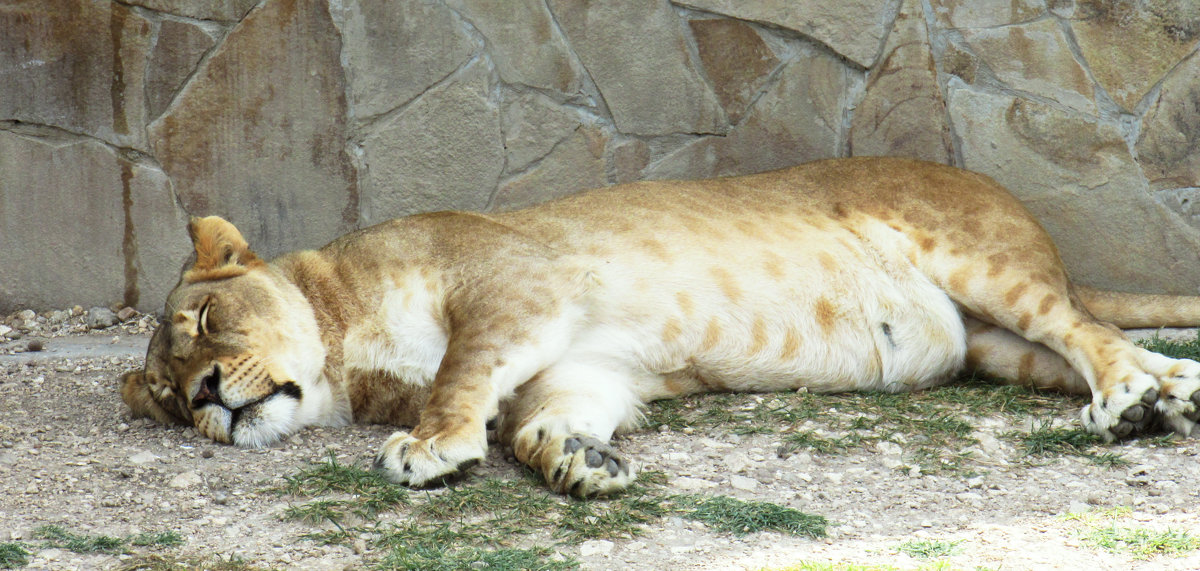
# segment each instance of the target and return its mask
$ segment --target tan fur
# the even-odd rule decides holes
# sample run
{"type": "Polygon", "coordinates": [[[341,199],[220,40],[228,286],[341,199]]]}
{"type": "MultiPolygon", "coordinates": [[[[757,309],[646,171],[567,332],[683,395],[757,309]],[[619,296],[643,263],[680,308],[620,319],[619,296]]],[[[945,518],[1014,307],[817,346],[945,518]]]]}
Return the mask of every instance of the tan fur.
{"type": "Polygon", "coordinates": [[[633,469],[605,443],[615,430],[636,424],[642,402],[705,390],[915,390],[945,381],[965,365],[1028,384],[1093,395],[1081,418],[1088,429],[1112,439],[1163,425],[1189,435],[1200,418],[1200,364],[1145,352],[1091,312],[1121,324],[1200,324],[1200,300],[1102,293],[1070,285],[1053,242],[1029,213],[999,185],[981,175],[940,165],[897,159],[861,158],[824,161],[752,176],[711,180],[642,182],[584,193],[528,209],[501,214],[433,213],[392,221],[346,235],[320,250],[291,253],[267,264],[257,257],[233,225],[216,217],[194,219],[189,227],[197,257],[167,301],[167,319],[150,344],[145,372],[126,375],[121,392],[135,414],[193,424],[212,439],[262,445],[308,424],[338,424],[352,419],[414,426],[385,442],[376,467],[396,482],[419,486],[438,483],[480,459],[486,449],[486,423],[499,416],[501,439],[560,492],[586,496],[617,491],[632,481],[633,469]]]}

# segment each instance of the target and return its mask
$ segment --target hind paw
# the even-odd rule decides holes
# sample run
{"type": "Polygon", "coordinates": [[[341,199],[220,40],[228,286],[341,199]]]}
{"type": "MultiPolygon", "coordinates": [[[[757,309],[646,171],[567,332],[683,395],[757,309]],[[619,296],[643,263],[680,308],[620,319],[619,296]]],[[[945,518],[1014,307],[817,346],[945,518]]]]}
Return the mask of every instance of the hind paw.
{"type": "Polygon", "coordinates": [[[582,434],[551,430],[544,426],[536,428],[527,425],[517,435],[513,442],[514,453],[521,461],[542,474],[548,486],[556,492],[582,498],[601,496],[618,492],[626,488],[635,478],[636,470],[615,452],[612,446],[597,438],[582,434]]]}
{"type": "Polygon", "coordinates": [[[1160,397],[1159,385],[1155,378],[1147,374],[1137,374],[1110,390],[1106,396],[1096,399],[1082,410],[1081,419],[1088,431],[1103,437],[1108,441],[1124,439],[1144,432],[1153,426],[1156,415],[1155,410],[1160,397]]]}
{"type": "Polygon", "coordinates": [[[1200,438],[1200,376],[1188,375],[1180,375],[1163,379],[1161,395],[1155,406],[1155,410],[1161,418],[1164,425],[1171,430],[1185,437],[1200,438]]]}

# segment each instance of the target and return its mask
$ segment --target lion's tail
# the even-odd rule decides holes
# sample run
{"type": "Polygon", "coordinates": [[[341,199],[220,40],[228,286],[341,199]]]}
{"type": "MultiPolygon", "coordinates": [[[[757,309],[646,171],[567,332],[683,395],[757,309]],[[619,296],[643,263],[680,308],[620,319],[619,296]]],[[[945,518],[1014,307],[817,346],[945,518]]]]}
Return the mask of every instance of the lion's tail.
{"type": "Polygon", "coordinates": [[[1200,296],[1185,296],[1130,293],[1100,290],[1084,286],[1075,286],[1075,293],[1087,309],[1097,318],[1123,328],[1176,327],[1193,327],[1200,326],[1200,296]]]}

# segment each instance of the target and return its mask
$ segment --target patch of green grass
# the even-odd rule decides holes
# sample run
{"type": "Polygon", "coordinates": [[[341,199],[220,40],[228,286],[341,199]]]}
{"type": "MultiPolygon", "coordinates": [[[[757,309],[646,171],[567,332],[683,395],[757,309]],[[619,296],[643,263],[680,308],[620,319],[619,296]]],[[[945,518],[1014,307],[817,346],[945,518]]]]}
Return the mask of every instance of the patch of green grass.
{"type": "Polygon", "coordinates": [[[1043,420],[1036,423],[1031,432],[1009,432],[1004,435],[1020,444],[1027,456],[1040,457],[1063,456],[1076,456],[1088,459],[1095,464],[1114,469],[1131,463],[1118,453],[1109,451],[1098,451],[1099,446],[1104,443],[1103,439],[1080,428],[1055,427],[1052,420],[1043,420]]]}
{"type": "Polygon", "coordinates": [[[288,516],[300,519],[337,522],[344,517],[345,512],[332,513],[340,509],[345,509],[358,516],[367,519],[373,518],[379,513],[410,504],[406,490],[387,481],[377,473],[352,466],[345,466],[338,463],[335,455],[330,451],[327,461],[313,466],[285,479],[285,485],[269,490],[279,494],[298,496],[316,496],[333,493],[347,494],[355,499],[351,502],[337,503],[330,501],[307,510],[303,509],[293,512],[288,516]]]}
{"type": "Polygon", "coordinates": [[[0,568],[7,569],[11,569],[26,566],[29,562],[29,557],[31,554],[24,544],[17,542],[8,542],[6,543],[0,543],[0,568]]]}
{"type": "Polygon", "coordinates": [[[896,545],[897,551],[904,553],[912,557],[924,559],[945,557],[957,554],[960,550],[961,541],[912,540],[896,545]]]}
{"type": "Polygon", "coordinates": [[[117,571],[256,571],[263,568],[251,565],[243,559],[235,555],[227,557],[217,556],[205,560],[181,559],[171,556],[150,555],[136,558],[118,568],[117,571]]]}
{"type": "Polygon", "coordinates": [[[707,497],[695,496],[672,496],[672,502],[684,509],[681,517],[701,521],[719,531],[733,533],[740,536],[761,531],[773,531],[816,538],[825,536],[828,522],[823,516],[809,514],[790,508],[767,502],[750,502],[724,496],[707,497]]]}
{"type": "Polygon", "coordinates": [[[184,544],[184,540],[178,532],[171,531],[165,532],[145,532],[134,535],[129,538],[129,543],[134,546],[171,547],[179,546],[184,544]]]}
{"type": "Polygon", "coordinates": [[[1156,334],[1149,338],[1140,341],[1137,343],[1147,350],[1159,353],[1172,358],[1183,358],[1195,360],[1200,360],[1200,332],[1197,332],[1196,338],[1188,341],[1172,340],[1165,339],[1156,334]]]}
{"type": "Polygon", "coordinates": [[[400,524],[380,521],[379,514],[356,521],[345,516],[356,511],[357,496],[345,493],[346,486],[335,482],[359,481],[360,473],[346,479],[348,467],[338,466],[330,459],[287,479],[288,485],[280,492],[313,499],[288,509],[287,517],[315,525],[332,522],[336,528],[300,535],[305,539],[326,544],[343,544],[365,537],[376,552],[367,556],[368,563],[387,569],[453,569],[476,568],[519,569],[575,569],[579,562],[555,554],[550,548],[522,545],[521,538],[541,532],[563,544],[577,544],[585,540],[633,537],[670,515],[705,521],[718,530],[741,534],[766,530],[817,537],[824,536],[825,519],[769,503],[740,501],[725,497],[669,496],[663,490],[665,475],[652,471],[643,472],[628,489],[612,498],[577,500],[550,493],[531,471],[519,479],[476,479],[457,487],[414,495],[400,524]]]}
{"type": "Polygon", "coordinates": [[[1142,527],[1121,527],[1114,522],[1111,526],[1095,528],[1084,534],[1083,538],[1090,543],[1109,551],[1117,553],[1124,552],[1132,554],[1135,558],[1144,559],[1157,555],[1178,555],[1200,549],[1200,538],[1195,537],[1184,531],[1173,530],[1157,531],[1142,527]]]}
{"type": "Polygon", "coordinates": [[[57,525],[45,525],[34,529],[33,538],[45,540],[46,547],[60,548],[79,553],[105,553],[116,554],[125,552],[126,540],[104,535],[86,535],[73,533],[57,525]]]}

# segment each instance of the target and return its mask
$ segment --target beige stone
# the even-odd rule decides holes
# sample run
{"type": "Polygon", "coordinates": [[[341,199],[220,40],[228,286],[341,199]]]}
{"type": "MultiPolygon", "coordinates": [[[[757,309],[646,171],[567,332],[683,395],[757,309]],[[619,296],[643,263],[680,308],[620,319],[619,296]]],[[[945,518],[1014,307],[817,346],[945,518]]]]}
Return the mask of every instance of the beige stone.
{"type": "MultiPolygon", "coordinates": [[[[941,26],[951,28],[968,28],[1001,26],[1032,21],[1045,15],[1047,11],[1042,0],[931,0],[930,4],[937,22],[941,26]]],[[[920,0],[905,0],[906,7],[920,0]]]]}
{"type": "Polygon", "coordinates": [[[356,176],[345,151],[345,88],[339,70],[340,56],[337,35],[322,0],[297,0],[293,2],[269,2],[252,11],[224,40],[184,89],[174,106],[150,126],[154,155],[174,182],[185,208],[194,215],[222,214],[238,225],[254,248],[268,257],[297,248],[319,246],[356,225],[358,216],[356,176]]]}
{"type": "Polygon", "coordinates": [[[115,145],[146,150],[144,76],[152,31],[151,23],[126,6],[110,2],[83,2],[76,0],[47,0],[42,2],[20,3],[0,10],[0,85],[0,118],[54,126],[73,132],[98,137],[115,145]]]}
{"type": "Polygon", "coordinates": [[[779,168],[811,160],[837,156],[839,151],[839,133],[849,87],[853,81],[850,71],[836,58],[828,54],[815,52],[803,56],[785,66],[774,85],[756,102],[745,119],[726,136],[702,138],[683,147],[652,163],[645,171],[647,178],[696,178],[751,173],[779,168]]]}
{"type": "Polygon", "coordinates": [[[559,145],[533,169],[501,184],[493,203],[493,209],[508,210],[533,205],[549,199],[607,185],[605,150],[610,136],[594,126],[582,126],[559,145]]]}
{"type": "Polygon", "coordinates": [[[447,0],[447,4],[468,19],[486,39],[489,52],[503,81],[574,95],[581,89],[582,77],[580,67],[570,54],[567,44],[555,25],[544,0],[516,0],[505,2],[490,0],[447,0]]]}
{"type": "Polygon", "coordinates": [[[449,8],[438,2],[380,0],[349,0],[333,4],[331,11],[335,23],[341,32],[350,106],[356,119],[369,119],[395,109],[410,101],[461,67],[474,53],[475,47],[461,24],[449,8]]]}
{"type": "Polygon", "coordinates": [[[770,75],[780,64],[779,60],[754,29],[743,22],[724,19],[702,19],[689,22],[705,71],[731,123],[737,123],[741,119],[754,97],[758,95],[770,75]]]}
{"type": "Polygon", "coordinates": [[[182,87],[184,82],[195,70],[203,54],[215,45],[214,39],[200,27],[192,24],[173,20],[162,20],[146,74],[147,112],[151,118],[159,116],[169,105],[176,94],[182,87]]]}
{"type": "Polygon", "coordinates": [[[607,0],[603,2],[590,2],[586,0],[550,0],[550,5],[568,40],[594,81],[618,128],[622,133],[652,136],[676,133],[723,133],[728,129],[727,119],[715,95],[697,71],[686,41],[683,23],[666,2],[647,2],[643,0],[607,0]]]}
{"type": "Polygon", "coordinates": [[[828,46],[835,51],[864,68],[871,67],[879,53],[887,31],[887,13],[891,8],[891,3],[874,0],[840,0],[836,2],[824,0],[671,0],[676,4],[696,9],[786,28],[806,35],[828,46]]]}
{"type": "Polygon", "coordinates": [[[186,214],[176,205],[168,178],[157,168],[120,157],[112,148],[97,141],[46,130],[26,131],[0,131],[0,269],[0,314],[22,307],[41,309],[64,306],[69,299],[84,306],[132,305],[144,311],[161,309],[167,291],[174,284],[190,247],[186,234],[186,214]]]}
{"type": "Polygon", "coordinates": [[[504,162],[504,152],[499,109],[489,99],[490,92],[488,71],[482,62],[476,62],[445,83],[427,92],[400,112],[374,128],[364,139],[362,146],[365,174],[362,197],[363,224],[370,224],[407,214],[450,209],[485,210],[500,177],[504,162]]]}
{"type": "Polygon", "coordinates": [[[1022,200],[1054,238],[1071,276],[1083,284],[1128,291],[1195,293],[1200,286],[1200,264],[1196,264],[1196,252],[1200,250],[1200,233],[1149,196],[1147,185],[1118,128],[1050,107],[1009,96],[983,93],[952,84],[947,102],[966,167],[991,176],[1022,200]]]}
{"type": "Polygon", "coordinates": [[[1096,113],[1092,84],[1083,68],[1071,53],[1067,38],[1055,19],[1045,19],[1033,23],[990,29],[964,30],[962,34],[972,50],[1000,80],[1012,88],[1050,99],[1077,110],[1096,113]]]}
{"type": "Polygon", "coordinates": [[[504,137],[504,145],[506,152],[506,175],[522,171],[535,161],[549,154],[554,147],[578,129],[581,123],[580,115],[574,110],[555,103],[547,97],[533,92],[507,92],[502,106],[504,137]]]}
{"type": "Polygon", "coordinates": [[[1140,162],[1153,187],[1159,189],[1200,186],[1200,57],[1193,55],[1163,82],[1157,98],[1151,106],[1142,124],[1142,130],[1136,146],[1140,162]]]}
{"type": "Polygon", "coordinates": [[[1194,51],[1200,39],[1200,3],[1161,1],[1144,5],[1132,2],[1124,3],[1119,11],[1114,8],[1094,11],[1085,19],[1071,23],[1076,41],[1096,80],[1118,104],[1128,110],[1134,109],[1149,90],[1173,67],[1183,58],[1194,51]]]}
{"type": "Polygon", "coordinates": [[[644,141],[634,138],[617,139],[609,145],[612,150],[612,170],[616,183],[626,183],[644,179],[643,174],[650,161],[651,155],[650,146],[644,141]]]}
{"type": "Polygon", "coordinates": [[[932,58],[921,3],[910,1],[904,3],[889,35],[883,58],[869,76],[864,97],[855,108],[850,130],[849,149],[851,156],[900,156],[916,158],[949,164],[952,157],[948,120],[932,58]]]}
{"type": "MultiPolygon", "coordinates": [[[[202,20],[227,21],[238,21],[260,2],[259,0],[122,0],[123,3],[140,6],[150,9],[167,13],[202,20]]],[[[267,0],[277,2],[287,0],[267,0]]]]}

